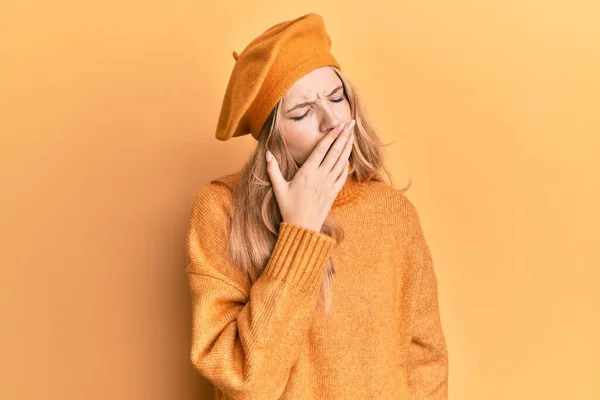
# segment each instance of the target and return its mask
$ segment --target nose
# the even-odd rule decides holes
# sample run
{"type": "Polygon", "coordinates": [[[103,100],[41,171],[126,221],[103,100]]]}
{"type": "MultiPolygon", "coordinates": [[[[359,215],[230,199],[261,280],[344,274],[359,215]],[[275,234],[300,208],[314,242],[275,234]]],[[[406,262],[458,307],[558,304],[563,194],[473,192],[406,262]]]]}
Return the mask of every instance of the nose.
{"type": "Polygon", "coordinates": [[[326,133],[340,125],[342,121],[336,114],[333,109],[328,99],[320,99],[319,103],[320,115],[319,114],[320,122],[320,127],[322,132],[326,133]]]}

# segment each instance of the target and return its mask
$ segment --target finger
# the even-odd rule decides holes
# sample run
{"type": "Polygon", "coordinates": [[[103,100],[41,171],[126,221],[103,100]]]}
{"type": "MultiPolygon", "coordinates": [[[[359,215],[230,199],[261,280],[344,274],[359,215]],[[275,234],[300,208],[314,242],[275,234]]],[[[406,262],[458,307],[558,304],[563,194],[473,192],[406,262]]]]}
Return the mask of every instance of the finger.
{"type": "Polygon", "coordinates": [[[315,170],[319,168],[330,147],[343,130],[345,124],[342,124],[336,128],[331,130],[315,147],[301,168],[307,168],[313,170],[315,170]]]}
{"type": "Polygon", "coordinates": [[[338,191],[343,187],[346,181],[349,174],[350,164],[348,160],[347,162],[341,173],[337,178],[334,184],[334,188],[338,191]]]}
{"type": "MultiPolygon", "coordinates": [[[[346,145],[355,125],[355,120],[351,120],[353,121],[346,127],[344,129],[343,133],[339,135],[335,142],[331,147],[328,152],[320,167],[324,170],[326,174],[331,173],[334,166],[340,157],[343,150],[347,147],[346,145]]],[[[342,160],[342,167],[344,163],[342,160]]]]}
{"type": "Polygon", "coordinates": [[[278,163],[277,159],[267,149],[266,157],[268,161],[268,159],[270,154],[271,160],[267,162],[267,172],[271,181],[273,189],[275,193],[282,193],[287,186],[287,182],[281,173],[278,163]]]}
{"type": "Polygon", "coordinates": [[[343,171],[346,164],[349,160],[354,144],[354,141],[351,134],[351,136],[346,142],[343,150],[331,171],[331,175],[334,177],[338,177],[343,171]]]}

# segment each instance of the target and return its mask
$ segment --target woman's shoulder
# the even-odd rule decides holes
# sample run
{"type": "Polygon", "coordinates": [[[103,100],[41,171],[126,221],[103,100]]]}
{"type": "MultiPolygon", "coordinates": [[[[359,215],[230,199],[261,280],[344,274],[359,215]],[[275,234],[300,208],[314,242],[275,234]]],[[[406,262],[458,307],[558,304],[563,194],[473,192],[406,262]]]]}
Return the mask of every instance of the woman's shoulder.
{"type": "Polygon", "coordinates": [[[239,172],[235,172],[220,176],[210,181],[209,185],[213,185],[225,187],[229,189],[231,192],[233,188],[240,176],[240,172],[238,171],[239,172]]]}
{"type": "Polygon", "coordinates": [[[410,199],[407,193],[406,187],[397,188],[393,184],[383,181],[373,180],[367,182],[365,186],[363,198],[363,203],[369,210],[364,212],[373,215],[382,216],[386,224],[390,224],[399,228],[399,229],[411,231],[420,229],[421,222],[417,208],[413,200],[410,199]]]}
{"type": "Polygon", "coordinates": [[[376,180],[372,180],[365,183],[365,191],[370,199],[382,207],[389,207],[396,211],[415,212],[417,211],[413,203],[405,193],[405,188],[397,188],[392,184],[387,182],[376,180]]]}
{"type": "Polygon", "coordinates": [[[205,214],[215,214],[228,215],[230,211],[232,199],[233,188],[239,176],[239,172],[219,176],[209,181],[196,190],[193,203],[193,207],[194,211],[201,211],[205,214]]]}

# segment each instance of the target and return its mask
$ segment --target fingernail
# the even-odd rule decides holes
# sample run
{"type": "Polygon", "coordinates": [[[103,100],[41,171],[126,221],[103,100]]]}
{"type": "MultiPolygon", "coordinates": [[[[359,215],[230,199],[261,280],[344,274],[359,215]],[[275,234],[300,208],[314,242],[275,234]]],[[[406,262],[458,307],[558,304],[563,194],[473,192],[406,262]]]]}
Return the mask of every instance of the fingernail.
{"type": "Polygon", "coordinates": [[[353,119],[351,123],[349,124],[348,129],[352,129],[355,125],[356,121],[353,119]]]}
{"type": "Polygon", "coordinates": [[[345,128],[343,127],[347,124],[346,123],[342,123],[337,129],[338,132],[340,132],[345,128]]]}
{"type": "Polygon", "coordinates": [[[266,161],[269,162],[272,160],[272,153],[271,155],[270,151],[267,150],[266,155],[266,161]]]}

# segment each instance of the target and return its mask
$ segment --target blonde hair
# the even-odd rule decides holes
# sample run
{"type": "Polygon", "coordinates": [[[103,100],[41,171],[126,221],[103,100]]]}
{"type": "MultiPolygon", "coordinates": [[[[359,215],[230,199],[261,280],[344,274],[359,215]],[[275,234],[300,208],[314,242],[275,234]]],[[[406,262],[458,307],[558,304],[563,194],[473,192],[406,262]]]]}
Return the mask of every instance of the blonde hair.
{"type": "MultiPolygon", "coordinates": [[[[259,135],[257,146],[242,168],[238,179],[233,189],[231,224],[228,241],[230,254],[233,264],[243,269],[251,284],[261,275],[268,262],[278,237],[278,228],[282,219],[266,168],[265,154],[267,149],[276,157],[283,177],[290,182],[299,168],[299,163],[289,151],[284,140],[280,126],[281,114],[281,99],[266,120],[259,135]]],[[[355,134],[355,145],[351,155],[349,175],[359,182],[373,181],[383,181],[381,170],[385,172],[393,185],[393,178],[383,162],[382,143],[360,102],[356,90],[338,68],[330,66],[342,81],[346,98],[350,104],[352,118],[356,119],[355,134]]],[[[320,300],[326,314],[330,313],[335,273],[333,262],[330,256],[324,275],[320,300]]],[[[321,232],[330,236],[334,235],[338,246],[344,237],[343,229],[333,218],[328,217],[323,224],[321,232]]],[[[406,187],[400,190],[404,192],[411,186],[406,187]]]]}

